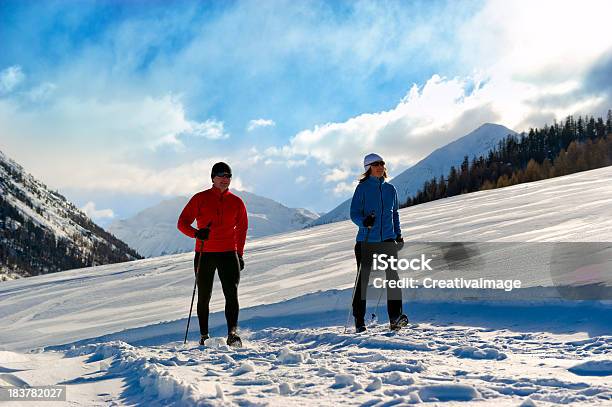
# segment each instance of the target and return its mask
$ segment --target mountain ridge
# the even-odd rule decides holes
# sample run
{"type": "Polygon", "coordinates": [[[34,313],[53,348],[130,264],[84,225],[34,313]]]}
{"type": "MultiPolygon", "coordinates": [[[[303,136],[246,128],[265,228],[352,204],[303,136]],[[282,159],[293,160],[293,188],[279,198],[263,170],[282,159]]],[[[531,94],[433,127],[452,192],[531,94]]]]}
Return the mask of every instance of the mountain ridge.
{"type": "Polygon", "coordinates": [[[46,185],[28,173],[16,162],[0,151],[0,280],[4,280],[56,272],[71,269],[141,259],[140,255],[126,244],[94,223],[87,215],[58,192],[50,190],[46,185]]]}

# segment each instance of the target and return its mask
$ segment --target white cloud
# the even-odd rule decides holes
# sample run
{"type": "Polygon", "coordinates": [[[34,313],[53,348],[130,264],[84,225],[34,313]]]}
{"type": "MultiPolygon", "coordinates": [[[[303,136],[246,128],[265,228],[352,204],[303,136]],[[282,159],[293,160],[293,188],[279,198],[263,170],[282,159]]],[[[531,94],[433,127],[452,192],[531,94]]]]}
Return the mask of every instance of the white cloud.
{"type": "Polygon", "coordinates": [[[558,83],[578,78],[602,55],[612,46],[612,26],[609,22],[609,17],[612,13],[612,3],[606,0],[567,1],[541,0],[536,2],[525,0],[506,1],[502,0],[489,0],[476,15],[465,23],[458,33],[462,47],[460,54],[465,62],[476,63],[493,71],[505,75],[518,82],[539,83],[558,83]]]}
{"type": "Polygon", "coordinates": [[[148,127],[153,134],[158,134],[163,131],[166,133],[151,142],[150,147],[155,149],[161,146],[168,145],[172,146],[180,150],[184,149],[185,145],[181,139],[188,137],[203,138],[211,140],[219,140],[229,138],[229,134],[225,132],[223,122],[212,119],[208,119],[202,122],[191,120],[187,118],[183,104],[180,99],[171,95],[166,95],[165,97],[158,99],[147,97],[145,100],[145,104],[138,119],[140,123],[129,123],[137,128],[139,125],[148,127]]]}
{"type": "Polygon", "coordinates": [[[350,171],[344,169],[338,168],[334,168],[326,174],[324,178],[325,182],[334,182],[341,181],[349,177],[351,173],[350,171]]]}
{"type": "Polygon", "coordinates": [[[84,213],[92,219],[103,219],[114,218],[114,213],[112,209],[96,209],[95,203],[89,200],[81,209],[84,213]]]}
{"type": "MultiPolygon", "coordinates": [[[[225,131],[223,122],[213,119],[198,121],[188,118],[183,103],[179,97],[169,94],[158,98],[150,97],[125,97],[111,100],[83,99],[66,96],[60,96],[47,102],[44,109],[22,109],[18,99],[5,99],[0,101],[0,129],[7,138],[18,140],[22,144],[31,140],[32,146],[27,147],[55,148],[60,146],[64,149],[86,154],[95,149],[109,153],[109,147],[115,157],[121,151],[137,151],[145,148],[156,150],[163,146],[170,146],[179,151],[184,150],[187,143],[195,139],[218,140],[228,138],[229,134],[225,131]]],[[[33,89],[29,95],[35,98],[47,96],[56,89],[55,85],[43,84],[33,89]]]]}
{"type": "Polygon", "coordinates": [[[123,163],[114,163],[103,161],[90,162],[90,165],[81,167],[78,171],[71,171],[72,178],[68,179],[69,166],[58,169],[50,175],[54,178],[63,181],[56,186],[60,188],[78,188],[82,190],[108,191],[135,194],[157,194],[168,196],[189,195],[211,186],[210,172],[213,164],[219,161],[231,162],[234,174],[231,183],[231,188],[247,191],[252,191],[251,187],[243,182],[239,174],[244,170],[239,160],[226,157],[209,157],[209,158],[159,170],[123,163]]]}
{"type": "Polygon", "coordinates": [[[25,76],[20,66],[16,65],[0,71],[0,94],[12,92],[11,91],[15,88],[24,80],[25,76]]]}
{"type": "Polygon", "coordinates": [[[296,184],[300,184],[305,182],[307,178],[305,176],[301,176],[301,175],[295,178],[295,182],[296,184]]]}
{"type": "Polygon", "coordinates": [[[182,151],[185,149],[185,145],[181,139],[181,138],[190,136],[204,138],[211,140],[217,140],[229,138],[229,134],[225,133],[224,128],[224,123],[213,119],[209,119],[203,122],[199,122],[184,120],[175,123],[177,126],[174,131],[165,135],[154,141],[150,146],[154,149],[168,145],[173,147],[178,151],[182,151]]]}
{"type": "Polygon", "coordinates": [[[229,138],[229,134],[226,133],[224,129],[224,124],[223,122],[211,119],[209,119],[203,122],[196,122],[190,121],[189,126],[186,130],[185,133],[191,134],[198,137],[201,137],[213,140],[225,139],[229,138]]]}
{"type": "Polygon", "coordinates": [[[541,126],[546,121],[563,118],[570,114],[603,114],[612,102],[612,95],[603,95],[593,91],[581,92],[588,80],[589,71],[612,50],[612,27],[608,16],[612,15],[612,3],[605,0],[589,0],[582,2],[545,0],[534,2],[523,0],[511,1],[491,0],[471,19],[464,24],[457,34],[462,46],[458,54],[462,63],[478,66],[490,80],[485,89],[486,97],[495,102],[494,107],[509,124],[524,130],[530,126],[541,126]]]}
{"type": "MultiPolygon", "coordinates": [[[[186,150],[187,143],[194,139],[208,139],[224,134],[223,123],[212,120],[197,123],[186,118],[182,103],[176,98],[167,96],[162,98],[130,99],[108,101],[76,100],[63,97],[39,109],[24,112],[14,100],[0,99],[0,132],[4,151],[48,185],[58,188],[140,194],[158,194],[167,196],[186,195],[210,186],[210,169],[215,162],[224,161],[231,163],[237,176],[232,180],[232,187],[249,191],[251,187],[243,183],[240,176],[241,160],[247,153],[240,150],[230,150],[225,154],[221,148],[218,155],[210,150],[197,150],[185,156],[159,150],[164,143],[176,150],[186,150]],[[155,162],[150,162],[149,157],[155,158],[155,162]]],[[[252,165],[245,159],[244,168],[252,165]]]]}
{"type": "Polygon", "coordinates": [[[150,146],[154,150],[155,150],[161,147],[169,146],[173,147],[177,151],[184,151],[185,147],[183,143],[178,138],[176,133],[170,133],[163,136],[156,140],[154,140],[150,146]]]}
{"type": "Polygon", "coordinates": [[[276,124],[273,120],[267,119],[257,119],[253,120],[250,120],[247,129],[248,133],[260,127],[272,127],[276,125],[276,124]]]}
{"type": "Polygon", "coordinates": [[[57,88],[56,84],[46,82],[30,90],[27,94],[31,102],[39,102],[47,100],[53,95],[57,88]]]}
{"type": "Polygon", "coordinates": [[[286,146],[267,148],[264,153],[271,158],[282,158],[286,163],[306,157],[311,157],[328,166],[337,165],[325,177],[325,181],[336,181],[346,179],[350,174],[359,172],[364,154],[374,151],[382,155],[391,166],[405,166],[415,162],[433,150],[474,129],[485,121],[498,121],[499,115],[490,111],[489,105],[491,101],[481,97],[481,90],[468,94],[466,90],[469,84],[476,82],[477,88],[482,87],[477,78],[461,79],[446,79],[435,75],[421,88],[414,85],[406,97],[401,100],[396,107],[388,111],[362,114],[340,123],[329,123],[299,132],[286,146]],[[481,111],[481,114],[469,114],[473,110],[481,111]]]}
{"type": "Polygon", "coordinates": [[[333,190],[334,195],[341,197],[353,192],[355,190],[357,183],[357,181],[355,181],[351,183],[343,182],[337,183],[333,190]]]}

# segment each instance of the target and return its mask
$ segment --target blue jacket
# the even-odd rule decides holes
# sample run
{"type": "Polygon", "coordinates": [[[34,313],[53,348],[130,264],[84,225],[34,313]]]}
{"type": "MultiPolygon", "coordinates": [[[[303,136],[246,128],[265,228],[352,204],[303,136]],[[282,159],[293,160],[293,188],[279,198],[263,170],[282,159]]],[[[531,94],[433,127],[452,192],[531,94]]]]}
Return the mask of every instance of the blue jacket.
{"type": "Polygon", "coordinates": [[[367,215],[374,212],[376,218],[369,235],[368,241],[373,242],[381,242],[388,239],[396,239],[401,233],[399,218],[397,193],[394,186],[384,181],[384,178],[378,178],[371,176],[358,185],[354,193],[351,203],[350,213],[351,219],[359,228],[356,239],[358,241],[364,241],[367,233],[367,228],[363,226],[363,221],[367,215]]]}

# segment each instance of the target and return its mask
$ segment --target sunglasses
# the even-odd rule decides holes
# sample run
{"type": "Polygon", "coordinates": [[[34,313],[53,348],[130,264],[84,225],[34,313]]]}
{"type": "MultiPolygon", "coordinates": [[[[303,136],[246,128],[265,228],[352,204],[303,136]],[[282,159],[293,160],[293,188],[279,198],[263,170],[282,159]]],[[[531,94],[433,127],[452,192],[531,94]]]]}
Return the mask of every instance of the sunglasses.
{"type": "Polygon", "coordinates": [[[220,177],[230,179],[232,178],[232,174],[230,173],[219,173],[215,174],[216,177],[220,177]]]}
{"type": "Polygon", "coordinates": [[[383,161],[378,161],[371,163],[370,166],[374,166],[375,167],[380,166],[384,166],[385,164],[385,162],[383,161]]]}

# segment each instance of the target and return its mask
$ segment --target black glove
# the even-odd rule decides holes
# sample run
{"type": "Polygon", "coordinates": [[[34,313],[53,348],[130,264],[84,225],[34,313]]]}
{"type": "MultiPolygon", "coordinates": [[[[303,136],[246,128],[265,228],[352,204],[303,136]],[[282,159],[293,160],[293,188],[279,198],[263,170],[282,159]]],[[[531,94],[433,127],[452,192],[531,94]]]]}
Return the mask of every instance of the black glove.
{"type": "Polygon", "coordinates": [[[208,240],[210,231],[210,228],[200,228],[202,229],[198,229],[195,234],[195,238],[199,240],[208,240]]]}
{"type": "Polygon", "coordinates": [[[238,255],[239,266],[239,270],[242,271],[244,268],[245,264],[242,256],[240,255],[238,255]]]}
{"type": "Polygon", "coordinates": [[[374,214],[369,214],[371,215],[366,216],[363,221],[363,226],[366,227],[371,227],[374,225],[375,221],[376,218],[374,214]]]}
{"type": "Polygon", "coordinates": [[[397,249],[398,251],[402,249],[404,245],[404,240],[401,235],[398,235],[395,240],[397,249]]]}

